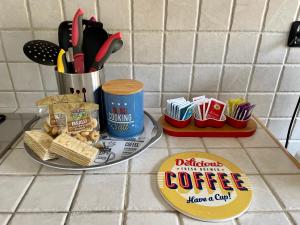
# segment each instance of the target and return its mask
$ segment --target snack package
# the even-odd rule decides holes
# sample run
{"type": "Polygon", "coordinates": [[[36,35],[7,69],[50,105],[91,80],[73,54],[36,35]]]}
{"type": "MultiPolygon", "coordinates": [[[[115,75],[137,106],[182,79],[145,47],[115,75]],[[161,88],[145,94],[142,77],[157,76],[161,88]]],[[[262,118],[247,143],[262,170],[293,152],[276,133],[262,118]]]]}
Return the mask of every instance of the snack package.
{"type": "Polygon", "coordinates": [[[79,102],[75,102],[71,103],[61,103],[49,105],[49,117],[48,122],[44,124],[44,128],[47,133],[54,137],[63,133],[66,133],[75,138],[83,142],[90,143],[94,143],[98,141],[100,137],[99,127],[99,119],[98,115],[99,107],[98,105],[93,103],[79,102]]]}
{"type": "Polygon", "coordinates": [[[228,116],[229,116],[238,120],[246,120],[250,118],[255,107],[255,105],[253,105],[242,98],[238,98],[234,99],[229,99],[228,102],[228,110],[227,112],[228,116]]]}
{"type": "Polygon", "coordinates": [[[194,108],[194,102],[186,101],[185,98],[181,97],[182,98],[171,99],[167,100],[166,114],[172,118],[179,120],[186,120],[190,118],[192,116],[194,108]]]}
{"type": "Polygon", "coordinates": [[[194,115],[196,119],[200,120],[204,120],[211,119],[219,120],[223,117],[226,106],[227,105],[223,102],[213,98],[209,98],[209,99],[204,96],[201,96],[193,98],[194,103],[195,103],[194,115]]]}

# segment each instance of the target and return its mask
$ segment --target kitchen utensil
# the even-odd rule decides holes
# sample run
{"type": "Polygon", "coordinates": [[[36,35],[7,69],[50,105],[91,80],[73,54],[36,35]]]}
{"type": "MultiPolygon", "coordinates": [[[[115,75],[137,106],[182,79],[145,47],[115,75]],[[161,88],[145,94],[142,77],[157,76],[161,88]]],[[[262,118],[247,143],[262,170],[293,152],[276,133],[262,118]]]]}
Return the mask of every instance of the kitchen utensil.
{"type": "Polygon", "coordinates": [[[43,40],[33,40],[24,44],[23,49],[24,54],[30,59],[35,62],[44,65],[52,66],[57,64],[57,57],[60,50],[59,46],[51,42],[43,40]]]}
{"type": "MultiPolygon", "coordinates": [[[[59,46],[65,50],[66,52],[68,49],[68,48],[72,47],[71,39],[72,35],[72,21],[64,21],[60,23],[58,30],[58,32],[59,46]]],[[[97,22],[94,17],[91,17],[90,20],[83,19],[82,22],[85,27],[85,28],[92,27],[96,27],[100,29],[104,28],[103,27],[103,25],[101,22],[97,22]]]]}
{"type": "Polygon", "coordinates": [[[79,8],[74,16],[72,24],[72,40],[74,63],[74,67],[75,73],[83,73],[85,72],[84,65],[84,54],[82,50],[83,36],[82,18],[84,13],[84,11],[83,10],[79,8]]]}
{"type": "Polygon", "coordinates": [[[68,72],[68,66],[66,58],[66,54],[64,50],[62,49],[61,49],[58,55],[57,62],[57,71],[61,73],[68,72]]]}
{"type": "Polygon", "coordinates": [[[100,48],[96,56],[92,65],[89,70],[90,72],[93,71],[101,69],[104,63],[109,57],[112,53],[117,51],[118,50],[122,47],[123,43],[121,39],[121,33],[119,32],[114,34],[113,34],[110,36],[109,37],[100,48]]]}
{"type": "Polygon", "coordinates": [[[102,28],[98,27],[93,27],[89,26],[88,28],[87,26],[83,32],[83,51],[85,54],[85,59],[84,57],[85,64],[85,68],[88,69],[91,67],[100,48],[108,38],[109,36],[107,32],[102,28]]]}

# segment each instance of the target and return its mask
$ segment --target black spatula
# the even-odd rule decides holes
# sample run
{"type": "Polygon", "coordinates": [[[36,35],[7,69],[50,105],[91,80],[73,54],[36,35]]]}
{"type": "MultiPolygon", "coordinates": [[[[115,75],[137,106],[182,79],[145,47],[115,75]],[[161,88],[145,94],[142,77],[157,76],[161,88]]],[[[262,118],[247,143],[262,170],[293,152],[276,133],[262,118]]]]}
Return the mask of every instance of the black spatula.
{"type": "Polygon", "coordinates": [[[27,42],[23,47],[23,51],[26,56],[34,62],[44,65],[52,66],[57,64],[57,60],[58,54],[60,50],[59,46],[51,42],[43,40],[34,40],[27,42]]]}

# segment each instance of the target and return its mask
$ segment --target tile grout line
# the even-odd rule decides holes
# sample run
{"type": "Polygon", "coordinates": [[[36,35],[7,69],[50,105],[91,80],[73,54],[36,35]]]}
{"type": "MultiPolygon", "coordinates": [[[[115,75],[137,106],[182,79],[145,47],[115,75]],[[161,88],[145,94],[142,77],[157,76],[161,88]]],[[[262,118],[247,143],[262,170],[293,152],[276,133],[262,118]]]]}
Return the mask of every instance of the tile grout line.
{"type": "MultiPolygon", "coordinates": [[[[79,179],[76,186],[78,186],[75,189],[71,203],[68,210],[67,215],[64,222],[64,225],[68,224],[70,219],[70,216],[74,207],[76,200],[80,191],[80,187],[81,188],[85,173],[85,171],[83,171],[80,175],[79,179]]],[[[79,176],[78,174],[77,176],[79,176]]]]}
{"type": "Polygon", "coordinates": [[[129,2],[130,6],[130,38],[130,53],[131,75],[132,78],[135,79],[135,67],[134,60],[135,62],[134,56],[135,52],[134,51],[134,31],[133,33],[134,27],[134,14],[133,16],[134,10],[134,0],[130,0],[129,2]]]}
{"type": "Polygon", "coordinates": [[[129,202],[129,197],[130,181],[131,162],[131,160],[128,160],[127,169],[127,173],[125,177],[125,188],[123,196],[124,196],[123,209],[123,211],[121,219],[121,223],[122,225],[126,225],[127,219],[127,214],[129,202]]]}
{"type": "Polygon", "coordinates": [[[260,28],[258,34],[257,42],[256,45],[253,60],[252,58],[252,63],[250,73],[248,79],[246,88],[245,93],[245,97],[247,100],[248,96],[250,87],[253,77],[253,76],[257,62],[257,60],[262,39],[262,33],[265,26],[265,22],[266,20],[267,14],[269,7],[270,0],[266,0],[264,7],[262,16],[261,21],[260,28]]]}
{"type": "Polygon", "coordinates": [[[31,189],[31,188],[34,184],[38,176],[37,176],[40,172],[43,167],[41,164],[40,166],[36,174],[36,175],[30,176],[33,177],[31,182],[30,183],[27,188],[17,205],[14,210],[14,211],[9,219],[7,223],[7,225],[10,225],[12,221],[22,204],[28,193],[31,189]]]}
{"type": "Polygon", "coordinates": [[[192,86],[194,80],[195,66],[196,57],[198,42],[198,32],[200,25],[200,19],[202,4],[202,0],[198,0],[197,3],[197,9],[195,21],[195,27],[196,31],[194,32],[194,36],[192,54],[192,62],[190,74],[189,78],[188,91],[188,96],[189,100],[191,98],[191,94],[192,86]]]}
{"type": "MultiPolygon", "coordinates": [[[[290,49],[288,46],[286,50],[285,49],[285,54],[284,56],[282,64],[281,62],[281,67],[277,81],[275,87],[273,94],[273,100],[272,98],[271,103],[269,111],[267,117],[270,118],[274,109],[275,105],[275,101],[277,97],[276,97],[278,93],[279,88],[283,75],[284,69],[287,64],[286,64],[290,50],[290,49]]],[[[294,16],[294,20],[299,17],[300,13],[300,5],[298,2],[297,10],[294,16]]],[[[266,128],[269,124],[269,120],[268,118],[266,125],[266,128]]]]}
{"type": "Polygon", "coordinates": [[[217,99],[221,98],[220,97],[220,94],[222,90],[222,82],[225,71],[227,53],[228,53],[230,37],[230,33],[233,22],[234,12],[235,10],[236,0],[232,0],[231,3],[232,4],[230,10],[228,22],[227,28],[228,26],[228,31],[226,32],[225,43],[223,49],[223,54],[222,58],[221,67],[218,84],[217,89],[217,99]]]}
{"type": "Polygon", "coordinates": [[[164,86],[164,82],[166,66],[165,62],[166,52],[166,33],[167,18],[168,14],[167,10],[168,6],[168,0],[163,0],[164,5],[164,9],[163,14],[164,12],[163,19],[163,27],[162,34],[163,38],[162,43],[162,50],[161,48],[162,54],[162,61],[161,66],[162,64],[161,76],[160,99],[159,106],[162,108],[164,104],[163,101],[164,86]]]}
{"type": "Polygon", "coordinates": [[[284,204],[270,184],[269,184],[260,170],[254,161],[251,156],[246,149],[246,148],[240,140],[238,138],[238,140],[247,156],[248,156],[249,159],[252,163],[256,169],[258,171],[259,175],[266,185],[278,203],[282,210],[286,209],[284,205],[284,204]]]}

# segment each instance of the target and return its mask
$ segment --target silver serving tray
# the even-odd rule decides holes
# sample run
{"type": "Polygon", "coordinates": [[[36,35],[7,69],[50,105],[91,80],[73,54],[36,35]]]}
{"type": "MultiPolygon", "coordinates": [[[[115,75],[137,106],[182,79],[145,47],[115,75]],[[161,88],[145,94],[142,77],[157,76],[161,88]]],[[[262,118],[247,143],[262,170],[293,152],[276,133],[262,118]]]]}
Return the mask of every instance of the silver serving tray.
{"type": "MultiPolygon", "coordinates": [[[[140,154],[146,150],[149,146],[153,144],[161,137],[162,133],[162,129],[149,113],[144,112],[144,129],[143,133],[133,138],[127,139],[120,139],[114,138],[110,136],[106,133],[101,134],[101,140],[105,146],[103,151],[100,150],[98,155],[95,160],[93,165],[89,166],[81,166],[61,157],[57,159],[55,159],[44,161],[39,158],[25,143],[24,145],[26,151],[31,158],[35,161],[45,166],[54,168],[58,169],[71,170],[90,170],[102,168],[111,166],[119,163],[124,162],[140,154]]],[[[25,127],[25,130],[31,130],[33,126],[40,118],[38,117],[25,127]]]]}

